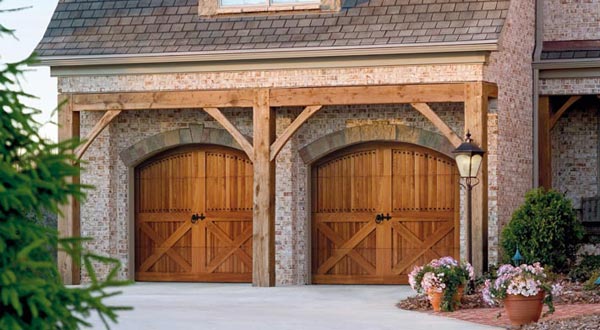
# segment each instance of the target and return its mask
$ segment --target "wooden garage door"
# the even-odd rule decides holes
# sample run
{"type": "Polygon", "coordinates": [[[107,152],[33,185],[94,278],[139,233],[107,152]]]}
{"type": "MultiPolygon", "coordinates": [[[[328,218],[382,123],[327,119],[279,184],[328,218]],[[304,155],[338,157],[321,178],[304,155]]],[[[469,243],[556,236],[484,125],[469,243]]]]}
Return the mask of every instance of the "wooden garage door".
{"type": "Polygon", "coordinates": [[[406,284],[408,274],[416,264],[423,264],[434,258],[450,255],[458,258],[459,252],[458,236],[459,206],[458,173],[451,158],[431,150],[410,145],[396,144],[361,145],[336,153],[312,167],[312,278],[314,283],[363,284],[406,284]]]}
{"type": "Polygon", "coordinates": [[[234,150],[215,147],[199,147],[175,150],[146,162],[136,169],[136,281],[200,281],[223,282],[250,282],[252,265],[252,165],[244,153],[234,150]]]}

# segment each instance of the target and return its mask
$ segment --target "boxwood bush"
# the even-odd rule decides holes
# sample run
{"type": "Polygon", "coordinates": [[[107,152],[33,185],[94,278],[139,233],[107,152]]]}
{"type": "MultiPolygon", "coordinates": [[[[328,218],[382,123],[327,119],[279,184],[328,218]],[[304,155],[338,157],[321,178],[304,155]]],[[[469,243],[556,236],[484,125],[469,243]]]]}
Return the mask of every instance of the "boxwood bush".
{"type": "Polygon", "coordinates": [[[553,190],[546,190],[539,188],[530,191],[526,194],[524,203],[515,211],[510,222],[503,229],[501,237],[501,245],[504,263],[510,263],[513,255],[518,247],[526,263],[539,262],[547,266],[551,266],[554,271],[566,272],[573,261],[578,247],[584,236],[584,229],[577,217],[570,200],[560,193],[553,190]]]}

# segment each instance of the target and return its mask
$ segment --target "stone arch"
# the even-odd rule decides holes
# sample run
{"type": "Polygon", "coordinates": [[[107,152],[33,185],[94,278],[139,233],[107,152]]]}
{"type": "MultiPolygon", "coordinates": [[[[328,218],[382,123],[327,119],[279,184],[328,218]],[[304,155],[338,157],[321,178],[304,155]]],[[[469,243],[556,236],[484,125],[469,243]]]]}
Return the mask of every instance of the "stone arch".
{"type": "Polygon", "coordinates": [[[182,128],[160,133],[141,140],[120,153],[121,160],[129,167],[133,167],[139,164],[145,160],[165,150],[180,146],[192,144],[208,144],[224,146],[243,151],[243,150],[228,132],[223,129],[208,128],[203,125],[192,124],[187,128],[182,128]]]}
{"type": "Polygon", "coordinates": [[[324,136],[301,148],[299,151],[301,157],[305,163],[310,164],[326,155],[338,150],[357,144],[367,142],[383,141],[408,143],[432,149],[453,158],[452,152],[455,148],[447,138],[440,134],[420,128],[397,124],[371,124],[346,128],[324,136]]]}

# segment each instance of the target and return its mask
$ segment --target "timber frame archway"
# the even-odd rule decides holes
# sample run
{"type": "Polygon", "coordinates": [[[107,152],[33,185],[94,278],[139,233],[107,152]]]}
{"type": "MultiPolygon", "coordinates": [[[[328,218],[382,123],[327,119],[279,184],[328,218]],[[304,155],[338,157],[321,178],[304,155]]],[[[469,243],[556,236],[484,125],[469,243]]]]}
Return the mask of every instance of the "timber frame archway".
{"type": "MultiPolygon", "coordinates": [[[[388,85],[341,86],[322,86],[275,88],[261,85],[255,88],[211,90],[147,91],[65,94],[59,95],[59,104],[63,105],[59,115],[59,142],[80,136],[80,125],[79,120],[81,111],[103,111],[105,114],[86,139],[88,148],[96,136],[122,113],[128,111],[158,111],[172,109],[194,109],[205,112],[222,125],[252,162],[254,171],[253,206],[253,286],[275,286],[275,159],[278,153],[300,127],[324,106],[333,105],[398,104],[409,104],[431,122],[455,147],[461,140],[435,112],[429,107],[428,103],[464,103],[464,128],[470,131],[475,142],[482,146],[487,146],[487,111],[489,98],[497,98],[498,93],[496,84],[480,81],[464,81],[460,82],[423,83],[388,85]],[[251,108],[253,116],[253,133],[252,141],[243,135],[223,114],[221,108],[251,108]],[[303,106],[304,110],[278,137],[275,132],[276,107],[303,106]]],[[[487,196],[488,192],[487,175],[487,159],[484,158],[480,175],[480,183],[473,191],[473,249],[478,252],[473,256],[474,268],[480,272],[487,267],[487,196]]],[[[80,236],[80,210],[77,201],[71,200],[61,207],[58,229],[61,236],[80,236]]],[[[80,270],[67,254],[59,251],[58,263],[65,284],[76,284],[80,282],[80,270]]],[[[76,152],[79,158],[85,153],[85,148],[76,152]]],[[[79,177],[73,177],[72,182],[79,183],[79,177]]]]}
{"type": "Polygon", "coordinates": [[[447,255],[459,258],[460,246],[460,206],[459,179],[454,160],[450,153],[453,147],[443,136],[423,129],[409,127],[402,125],[374,124],[345,129],[325,136],[301,149],[301,154],[305,162],[309,163],[311,202],[308,215],[310,226],[310,261],[311,277],[309,282],[317,284],[407,284],[407,275],[414,265],[425,263],[431,259],[447,255]],[[382,214],[383,220],[375,219],[382,214]]]}

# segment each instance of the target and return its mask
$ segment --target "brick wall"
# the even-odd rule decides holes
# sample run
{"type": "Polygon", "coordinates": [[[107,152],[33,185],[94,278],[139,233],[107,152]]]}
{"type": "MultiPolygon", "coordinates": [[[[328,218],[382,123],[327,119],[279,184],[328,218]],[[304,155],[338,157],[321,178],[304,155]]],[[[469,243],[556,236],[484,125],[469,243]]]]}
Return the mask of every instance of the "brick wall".
{"type": "Polygon", "coordinates": [[[596,77],[597,78],[573,78],[551,79],[541,79],[539,87],[540,95],[569,95],[600,94],[600,78],[596,77]]]}
{"type": "Polygon", "coordinates": [[[234,72],[213,72],[174,74],[150,74],[128,75],[98,76],[73,76],[59,79],[58,86],[59,92],[98,92],[121,91],[164,90],[231,89],[261,87],[288,87],[364,85],[442,82],[473,81],[481,80],[483,76],[483,66],[478,64],[454,64],[450,65],[425,65],[352,68],[314,69],[252,71],[234,72]]]}
{"type": "MultiPolygon", "coordinates": [[[[118,153],[140,140],[158,133],[187,126],[194,123],[202,123],[208,127],[220,128],[219,124],[207,117],[201,110],[166,110],[126,112],[120,115],[110,128],[101,134],[85,155],[86,170],[82,175],[82,183],[95,185],[82,207],[82,235],[95,238],[88,246],[95,251],[115,256],[127,264],[129,239],[128,226],[128,209],[133,206],[128,204],[127,168],[118,157],[118,153]]],[[[276,224],[276,266],[278,285],[304,284],[308,274],[307,268],[309,243],[305,239],[309,225],[307,217],[306,202],[309,198],[306,187],[307,167],[301,159],[297,151],[301,147],[329,133],[351,126],[363,125],[382,120],[394,124],[403,124],[435,131],[434,127],[416,111],[404,105],[392,106],[380,106],[367,105],[347,107],[327,107],[310,120],[281,152],[277,159],[276,224]],[[293,176],[302,179],[292,180],[293,176]]],[[[439,104],[432,107],[458,134],[462,134],[462,104],[439,104]]],[[[248,111],[232,109],[224,112],[244,134],[251,135],[251,118],[248,111]]],[[[301,110],[300,108],[278,109],[277,132],[281,132],[301,110]]],[[[99,117],[96,112],[84,112],[82,118],[82,134],[89,132],[99,117]]],[[[125,268],[121,273],[124,278],[131,270],[125,268]]],[[[464,232],[460,237],[464,242],[464,232]]],[[[102,274],[107,269],[99,269],[102,274]]]]}
{"type": "MultiPolygon", "coordinates": [[[[89,149],[85,156],[87,170],[82,175],[82,181],[96,186],[82,207],[82,234],[96,239],[88,245],[94,250],[117,257],[127,265],[129,240],[129,189],[127,181],[127,168],[117,156],[121,151],[141,140],[158,133],[199,123],[215,128],[222,128],[200,110],[170,110],[166,111],[139,111],[122,113],[89,149]]],[[[434,127],[415,110],[405,105],[367,105],[346,107],[327,107],[312,118],[283,149],[277,159],[276,224],[276,271],[279,285],[301,284],[306,282],[308,271],[308,252],[310,245],[306,238],[309,227],[306,208],[308,197],[306,184],[307,168],[296,150],[324,135],[349,126],[364,125],[378,120],[418,127],[436,131],[434,127]]],[[[441,65],[351,69],[270,71],[245,73],[241,72],[120,76],[71,77],[58,79],[61,92],[83,92],[228,88],[236,86],[247,87],[406,83],[482,80],[483,67],[475,65],[441,65]]],[[[463,134],[463,104],[431,104],[433,108],[459,135],[463,134]]],[[[250,112],[246,109],[227,109],[224,114],[245,134],[252,136],[250,112]]],[[[300,113],[300,108],[278,109],[277,129],[279,133],[300,113]]],[[[88,132],[99,118],[99,114],[84,112],[81,119],[82,136],[88,132]]],[[[120,275],[124,277],[133,270],[125,268],[120,275]]],[[[495,118],[493,113],[489,124],[494,125],[495,118]]],[[[492,206],[490,220],[496,217],[492,206]]],[[[492,125],[490,132],[497,130],[492,125]]]]}
{"type": "MultiPolygon", "coordinates": [[[[489,190],[490,194],[490,209],[489,226],[490,248],[497,245],[497,238],[503,226],[510,220],[513,210],[521,204],[525,194],[532,186],[532,106],[532,69],[531,62],[534,45],[535,23],[534,1],[511,1],[508,15],[500,40],[500,51],[492,55],[484,73],[486,80],[496,82],[499,89],[497,108],[497,114],[489,117],[488,143],[490,168],[489,190]],[[497,208],[497,219],[493,218],[495,208],[497,208]],[[495,165],[491,164],[493,159],[497,160],[495,165]],[[496,131],[492,128],[497,125],[496,131]]],[[[494,251],[490,249],[490,261],[494,260],[494,251]]]]}
{"type": "MultiPolygon", "coordinates": [[[[543,41],[550,41],[579,40],[595,40],[600,39],[598,32],[600,19],[600,0],[544,0],[544,32],[543,41]]],[[[527,1],[515,1],[518,2],[529,2],[527,1]]]]}
{"type": "Polygon", "coordinates": [[[581,197],[592,197],[598,194],[597,178],[598,154],[598,108],[576,104],[561,117],[552,131],[551,139],[552,147],[552,182],[555,189],[566,194],[573,202],[575,208],[580,208],[581,197]]]}

